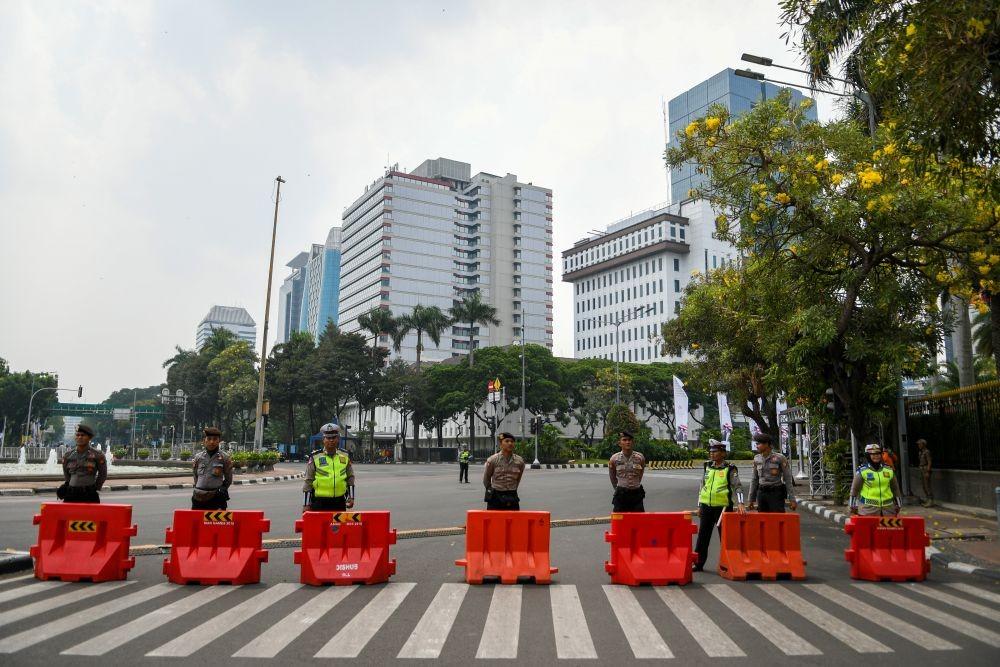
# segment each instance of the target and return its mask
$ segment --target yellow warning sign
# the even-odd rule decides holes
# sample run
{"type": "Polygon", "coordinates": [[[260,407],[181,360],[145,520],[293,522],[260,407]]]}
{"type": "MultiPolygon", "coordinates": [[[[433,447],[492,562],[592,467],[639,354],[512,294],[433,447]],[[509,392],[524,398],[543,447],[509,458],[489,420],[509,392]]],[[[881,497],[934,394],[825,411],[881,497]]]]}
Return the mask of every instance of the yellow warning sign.
{"type": "Polygon", "coordinates": [[[903,523],[902,519],[898,518],[890,518],[882,517],[879,521],[879,528],[903,528],[903,523]]]}
{"type": "Polygon", "coordinates": [[[97,528],[96,522],[79,520],[73,520],[68,522],[68,528],[69,532],[85,532],[89,533],[96,532],[97,528]]]}
{"type": "Polygon", "coordinates": [[[336,523],[359,522],[361,521],[361,513],[355,513],[339,512],[332,515],[331,522],[336,523]]]}
{"type": "Polygon", "coordinates": [[[203,513],[203,518],[204,522],[209,522],[213,523],[218,522],[232,522],[233,512],[229,511],[207,511],[203,513]]]}

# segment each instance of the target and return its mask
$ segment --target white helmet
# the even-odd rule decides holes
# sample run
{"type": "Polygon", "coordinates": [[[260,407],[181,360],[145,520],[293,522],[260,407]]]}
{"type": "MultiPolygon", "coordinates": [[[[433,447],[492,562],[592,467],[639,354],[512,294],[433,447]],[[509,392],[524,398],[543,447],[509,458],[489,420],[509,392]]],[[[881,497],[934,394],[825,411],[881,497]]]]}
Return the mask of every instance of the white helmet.
{"type": "Polygon", "coordinates": [[[334,423],[327,423],[322,426],[320,430],[323,435],[339,435],[340,431],[339,425],[334,423]]]}
{"type": "Polygon", "coordinates": [[[865,451],[867,455],[874,454],[882,454],[882,449],[880,445],[873,443],[869,444],[865,447],[865,451]]]}

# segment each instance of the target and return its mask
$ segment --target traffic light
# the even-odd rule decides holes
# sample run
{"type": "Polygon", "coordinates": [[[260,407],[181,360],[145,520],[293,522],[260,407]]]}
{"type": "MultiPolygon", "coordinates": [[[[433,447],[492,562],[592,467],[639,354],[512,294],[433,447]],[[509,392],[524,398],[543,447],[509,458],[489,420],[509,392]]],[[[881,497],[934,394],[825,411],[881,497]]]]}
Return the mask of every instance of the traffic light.
{"type": "Polygon", "coordinates": [[[82,385],[78,386],[78,398],[82,397],[83,389],[82,385]]]}

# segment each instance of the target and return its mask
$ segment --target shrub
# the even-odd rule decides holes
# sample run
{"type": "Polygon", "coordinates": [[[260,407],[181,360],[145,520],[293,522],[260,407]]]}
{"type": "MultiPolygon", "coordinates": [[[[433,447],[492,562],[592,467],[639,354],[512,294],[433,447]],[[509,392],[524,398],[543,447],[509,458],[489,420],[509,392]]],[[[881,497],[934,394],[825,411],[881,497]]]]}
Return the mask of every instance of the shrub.
{"type": "Polygon", "coordinates": [[[249,453],[244,451],[234,452],[231,456],[234,466],[241,467],[245,467],[247,463],[248,459],[249,453]]]}
{"type": "Polygon", "coordinates": [[[118,448],[113,450],[113,454],[115,459],[122,459],[127,456],[127,448],[118,448]]]}
{"type": "Polygon", "coordinates": [[[150,455],[150,450],[143,448],[137,451],[137,455],[140,460],[147,460],[150,455]]]}
{"type": "Polygon", "coordinates": [[[193,453],[189,450],[182,450],[179,455],[182,461],[186,461],[190,459],[193,453]]]}
{"type": "Polygon", "coordinates": [[[170,459],[172,454],[170,448],[162,448],[159,453],[159,458],[164,461],[170,459]]]}
{"type": "Polygon", "coordinates": [[[826,445],[824,452],[824,464],[828,472],[832,475],[834,480],[833,499],[836,504],[845,504],[848,498],[853,477],[853,472],[851,468],[850,444],[848,440],[841,439],[826,445]]]}
{"type": "Polygon", "coordinates": [[[727,458],[731,460],[753,460],[755,453],[749,450],[734,450],[728,453],[727,458]]]}
{"type": "Polygon", "coordinates": [[[690,451],[691,458],[695,460],[708,460],[708,453],[707,449],[699,448],[695,448],[690,451]]]}
{"type": "Polygon", "coordinates": [[[642,453],[648,461],[675,461],[686,460],[690,458],[690,452],[676,444],[674,441],[651,439],[649,441],[637,444],[636,450],[642,453]]]}
{"type": "Polygon", "coordinates": [[[262,452],[260,456],[261,462],[267,465],[272,465],[276,464],[280,460],[280,456],[278,452],[270,451],[262,452]]]}

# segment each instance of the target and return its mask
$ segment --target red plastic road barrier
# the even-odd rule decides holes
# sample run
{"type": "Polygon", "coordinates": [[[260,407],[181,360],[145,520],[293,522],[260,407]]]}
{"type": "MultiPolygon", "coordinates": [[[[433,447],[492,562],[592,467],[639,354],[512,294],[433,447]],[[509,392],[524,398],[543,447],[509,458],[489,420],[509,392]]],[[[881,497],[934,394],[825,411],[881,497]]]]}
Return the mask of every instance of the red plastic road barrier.
{"type": "Polygon", "coordinates": [[[725,512],[722,519],[719,564],[719,574],[729,580],[764,579],[768,580],[783,579],[801,580],[806,578],[804,561],[802,557],[800,538],[800,516],[794,513],[774,513],[752,512],[744,514],[725,512]]]}
{"type": "Polygon", "coordinates": [[[466,533],[466,558],[455,561],[455,565],[466,568],[466,582],[476,584],[483,583],[484,578],[499,579],[502,584],[514,584],[521,580],[531,579],[537,584],[551,584],[551,574],[558,572],[558,568],[550,566],[550,513],[542,511],[490,511],[475,510],[467,512],[466,533]]]}
{"type": "Polygon", "coordinates": [[[123,504],[43,503],[39,514],[34,515],[32,523],[39,526],[38,543],[30,547],[30,555],[35,559],[34,576],[42,580],[57,579],[65,581],[86,581],[100,582],[126,579],[128,572],[135,564],[135,559],[129,556],[130,538],[137,534],[138,527],[131,524],[132,505],[123,504]]]}
{"type": "Polygon", "coordinates": [[[854,516],[847,521],[844,531],[851,536],[850,548],[845,551],[845,558],[851,564],[850,575],[853,579],[876,581],[923,581],[930,571],[930,562],[924,548],[930,545],[930,538],[925,532],[924,518],[919,516],[898,517],[854,516]]]}
{"type": "Polygon", "coordinates": [[[396,544],[396,531],[390,528],[390,513],[386,511],[362,512],[305,512],[302,519],[295,521],[295,531],[302,534],[302,548],[293,552],[293,563],[300,565],[300,582],[309,585],[373,584],[386,582],[396,571],[396,561],[389,559],[390,544],[396,544]]]}
{"type": "Polygon", "coordinates": [[[221,583],[240,584],[260,583],[261,563],[268,561],[268,552],[262,548],[263,533],[268,532],[270,523],[264,516],[263,511],[175,510],[172,527],[166,530],[166,542],[171,545],[170,555],[163,562],[163,572],[172,583],[213,585],[221,583]]]}
{"type": "Polygon", "coordinates": [[[611,576],[612,583],[633,586],[644,584],[659,585],[691,583],[692,577],[692,567],[697,557],[692,548],[692,535],[698,531],[693,523],[689,512],[652,512],[648,513],[624,513],[611,515],[611,530],[604,535],[605,541],[611,543],[610,560],[605,562],[605,569],[611,576]]]}

